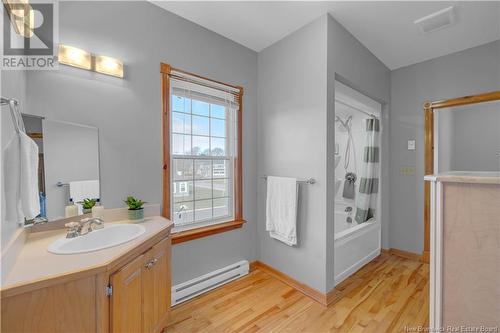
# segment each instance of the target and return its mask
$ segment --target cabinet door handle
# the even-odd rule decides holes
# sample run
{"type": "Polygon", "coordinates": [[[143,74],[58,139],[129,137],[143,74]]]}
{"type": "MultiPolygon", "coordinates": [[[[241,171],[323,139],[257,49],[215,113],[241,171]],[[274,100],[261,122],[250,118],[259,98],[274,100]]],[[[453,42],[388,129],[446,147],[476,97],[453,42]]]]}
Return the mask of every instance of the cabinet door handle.
{"type": "Polygon", "coordinates": [[[148,263],[145,264],[145,268],[150,269],[157,263],[158,259],[157,258],[153,258],[155,259],[151,259],[148,263]]]}

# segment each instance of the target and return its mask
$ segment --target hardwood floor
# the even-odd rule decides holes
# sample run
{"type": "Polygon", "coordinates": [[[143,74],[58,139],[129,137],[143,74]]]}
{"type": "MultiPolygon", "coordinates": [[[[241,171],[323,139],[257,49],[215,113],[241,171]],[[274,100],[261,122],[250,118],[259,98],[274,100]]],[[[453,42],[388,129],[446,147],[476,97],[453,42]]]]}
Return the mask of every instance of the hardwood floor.
{"type": "Polygon", "coordinates": [[[406,328],[416,328],[420,326],[428,326],[429,300],[429,264],[388,254],[383,254],[342,283],[338,288],[347,288],[358,279],[363,279],[364,283],[350,291],[345,297],[335,304],[325,307],[258,269],[245,277],[174,308],[172,312],[171,325],[164,330],[168,333],[179,332],[307,332],[315,333],[330,332],[406,332],[406,328]]]}

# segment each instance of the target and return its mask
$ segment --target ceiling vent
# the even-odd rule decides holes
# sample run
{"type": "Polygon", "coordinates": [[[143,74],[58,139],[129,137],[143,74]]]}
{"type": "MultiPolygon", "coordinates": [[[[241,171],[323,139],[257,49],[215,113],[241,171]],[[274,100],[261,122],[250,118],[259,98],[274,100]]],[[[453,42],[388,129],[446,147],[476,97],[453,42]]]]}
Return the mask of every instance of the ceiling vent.
{"type": "Polygon", "coordinates": [[[450,26],[454,24],[456,19],[454,11],[454,7],[449,7],[414,21],[414,24],[418,25],[422,32],[427,33],[433,32],[450,26]]]}

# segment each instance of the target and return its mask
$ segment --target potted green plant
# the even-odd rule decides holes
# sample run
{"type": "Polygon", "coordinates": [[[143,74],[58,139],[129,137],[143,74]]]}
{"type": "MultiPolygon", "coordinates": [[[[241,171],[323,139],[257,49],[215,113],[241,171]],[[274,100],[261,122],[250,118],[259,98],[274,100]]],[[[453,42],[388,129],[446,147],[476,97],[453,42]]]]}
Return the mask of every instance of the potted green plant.
{"type": "Polygon", "coordinates": [[[129,219],[135,221],[144,219],[144,211],[143,206],[146,202],[143,201],[132,196],[128,196],[126,200],[123,201],[128,205],[128,211],[129,219]]]}
{"type": "Polygon", "coordinates": [[[83,201],[79,202],[82,206],[83,210],[83,214],[87,214],[92,212],[92,208],[96,205],[97,200],[95,199],[85,198],[87,199],[83,199],[83,201]]]}

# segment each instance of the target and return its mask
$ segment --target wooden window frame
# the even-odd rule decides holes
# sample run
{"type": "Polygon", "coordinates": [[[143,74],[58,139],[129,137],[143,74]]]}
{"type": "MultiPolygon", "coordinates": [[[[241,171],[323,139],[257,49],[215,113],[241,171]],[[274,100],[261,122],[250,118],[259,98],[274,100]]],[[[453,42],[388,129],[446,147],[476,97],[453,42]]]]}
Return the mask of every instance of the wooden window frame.
{"type": "Polygon", "coordinates": [[[233,88],[238,89],[237,99],[239,107],[239,112],[236,132],[237,136],[236,156],[234,164],[234,219],[229,221],[207,226],[202,226],[195,228],[178,232],[172,233],[172,244],[176,244],[220,233],[236,229],[241,228],[246,221],[243,218],[243,207],[242,188],[243,184],[242,163],[242,135],[243,101],[243,88],[239,86],[235,86],[210,79],[171,67],[168,63],[160,63],[162,98],[162,150],[163,154],[162,201],[162,216],[171,220],[171,204],[170,197],[171,193],[170,164],[171,157],[170,150],[170,119],[171,115],[170,104],[170,74],[172,70],[210,81],[216,84],[222,84],[233,88]]]}
{"type": "MultiPolygon", "coordinates": [[[[493,91],[493,92],[461,97],[452,99],[430,102],[426,102],[423,107],[425,116],[425,131],[424,140],[425,148],[424,165],[425,175],[430,175],[434,173],[434,112],[440,109],[495,101],[500,101],[500,91],[493,91]]],[[[424,250],[422,254],[422,259],[425,263],[430,261],[430,188],[430,183],[427,181],[424,182],[424,250]]]]}

